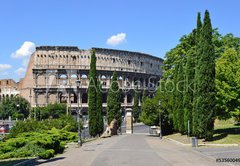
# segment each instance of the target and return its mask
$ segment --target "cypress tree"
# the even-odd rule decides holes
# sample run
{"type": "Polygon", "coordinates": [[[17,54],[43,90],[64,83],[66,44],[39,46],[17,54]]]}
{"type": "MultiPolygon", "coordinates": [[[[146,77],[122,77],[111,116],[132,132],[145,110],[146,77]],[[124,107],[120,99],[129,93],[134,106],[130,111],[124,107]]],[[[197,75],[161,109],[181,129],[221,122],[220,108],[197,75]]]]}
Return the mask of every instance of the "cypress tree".
{"type": "Polygon", "coordinates": [[[140,111],[139,106],[139,95],[138,88],[137,88],[134,95],[134,101],[132,113],[133,113],[134,121],[137,122],[139,118],[140,111]]]}
{"type": "Polygon", "coordinates": [[[197,122],[197,131],[198,137],[208,139],[212,138],[213,134],[213,128],[214,126],[213,121],[214,123],[213,115],[215,107],[215,64],[214,47],[212,41],[212,32],[213,32],[209,13],[207,10],[205,13],[203,26],[202,28],[201,35],[197,52],[198,61],[197,66],[197,71],[196,75],[197,87],[196,110],[198,124],[197,122]]]}
{"type": "Polygon", "coordinates": [[[93,49],[91,52],[91,59],[89,75],[89,79],[88,96],[88,106],[89,124],[89,133],[90,135],[95,137],[98,133],[97,121],[96,116],[97,111],[96,108],[96,94],[97,96],[96,89],[96,85],[97,81],[96,76],[96,57],[95,52],[93,49]]]}
{"type": "Polygon", "coordinates": [[[196,106],[198,94],[198,84],[196,80],[197,80],[198,71],[198,66],[199,54],[197,52],[198,48],[199,50],[200,44],[199,44],[201,33],[202,25],[201,18],[201,14],[199,13],[198,12],[197,21],[196,35],[195,38],[196,46],[194,47],[195,51],[195,59],[194,66],[196,66],[192,69],[194,69],[194,81],[193,79],[194,87],[193,98],[192,115],[192,124],[191,126],[192,130],[192,134],[196,136],[198,135],[197,129],[198,123],[197,119],[198,119],[197,109],[196,106]]]}
{"type": "Polygon", "coordinates": [[[119,88],[117,80],[117,75],[116,71],[114,71],[112,79],[111,86],[108,93],[107,100],[107,120],[108,126],[114,118],[115,119],[118,121],[118,125],[120,126],[121,122],[121,112],[120,114],[121,107],[121,103],[120,99],[121,91],[119,88]]]}
{"type": "Polygon", "coordinates": [[[96,108],[97,112],[96,116],[97,120],[97,124],[98,130],[97,130],[100,137],[100,134],[102,134],[104,129],[104,125],[102,113],[102,85],[100,81],[98,79],[97,84],[97,95],[96,108]]]}
{"type": "MultiPolygon", "coordinates": [[[[185,77],[184,97],[183,101],[184,113],[184,127],[186,132],[188,132],[188,120],[189,122],[190,127],[192,127],[192,115],[194,92],[194,86],[195,70],[194,70],[196,63],[195,64],[196,58],[196,29],[194,29],[192,33],[190,35],[190,43],[192,47],[191,48],[187,53],[186,56],[186,65],[184,69],[185,77]]],[[[191,133],[191,128],[190,131],[191,133]]]]}

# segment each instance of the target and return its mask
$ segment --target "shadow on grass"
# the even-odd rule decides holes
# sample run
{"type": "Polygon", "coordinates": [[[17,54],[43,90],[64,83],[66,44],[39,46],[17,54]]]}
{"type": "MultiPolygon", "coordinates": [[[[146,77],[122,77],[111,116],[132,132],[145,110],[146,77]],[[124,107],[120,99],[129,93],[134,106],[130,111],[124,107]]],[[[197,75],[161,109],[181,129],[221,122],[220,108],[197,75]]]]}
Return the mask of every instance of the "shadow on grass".
{"type": "Polygon", "coordinates": [[[236,127],[237,128],[233,127],[235,128],[229,128],[217,129],[213,132],[216,134],[220,134],[224,133],[229,134],[234,134],[232,135],[236,134],[240,134],[240,128],[236,127]]]}
{"type": "Polygon", "coordinates": [[[218,129],[214,130],[214,134],[218,134],[217,135],[213,137],[210,141],[215,141],[223,139],[229,135],[229,134],[234,135],[240,134],[240,128],[238,127],[234,128],[236,127],[232,128],[228,128],[218,129]]]}
{"type": "Polygon", "coordinates": [[[52,162],[65,159],[65,157],[58,157],[50,159],[46,160],[42,160],[41,162],[41,160],[36,162],[36,165],[39,165],[52,162]]]}
{"type": "Polygon", "coordinates": [[[29,160],[27,159],[18,159],[14,160],[2,161],[0,161],[0,166],[10,166],[23,162],[29,160]]]}

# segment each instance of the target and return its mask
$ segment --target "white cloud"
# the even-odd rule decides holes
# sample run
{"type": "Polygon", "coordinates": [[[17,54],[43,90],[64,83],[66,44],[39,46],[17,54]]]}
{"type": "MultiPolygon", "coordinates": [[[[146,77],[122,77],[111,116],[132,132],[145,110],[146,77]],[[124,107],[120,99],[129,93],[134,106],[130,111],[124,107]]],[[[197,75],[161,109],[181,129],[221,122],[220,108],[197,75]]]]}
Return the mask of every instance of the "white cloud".
{"type": "Polygon", "coordinates": [[[34,43],[29,41],[25,41],[19,49],[12,54],[12,58],[29,58],[31,54],[35,51],[36,47],[35,49],[35,45],[34,43]]]}
{"type": "Polygon", "coordinates": [[[0,64],[0,71],[2,71],[12,68],[12,66],[8,64],[0,64]]]}
{"type": "Polygon", "coordinates": [[[126,34],[124,33],[119,33],[119,34],[111,36],[111,37],[107,39],[107,44],[113,46],[119,45],[120,44],[126,40],[126,34]]]}
{"type": "Polygon", "coordinates": [[[26,69],[21,67],[19,68],[15,71],[16,74],[21,75],[25,73],[26,69]]]}

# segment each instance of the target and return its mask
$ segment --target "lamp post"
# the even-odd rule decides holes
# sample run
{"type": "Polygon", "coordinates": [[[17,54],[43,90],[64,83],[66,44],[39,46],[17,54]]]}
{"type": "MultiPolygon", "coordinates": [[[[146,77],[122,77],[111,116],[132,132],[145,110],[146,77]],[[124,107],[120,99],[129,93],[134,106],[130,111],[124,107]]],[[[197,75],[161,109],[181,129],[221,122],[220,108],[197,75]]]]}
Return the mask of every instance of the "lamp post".
{"type": "Polygon", "coordinates": [[[161,105],[160,99],[158,103],[159,109],[159,123],[160,129],[160,133],[159,136],[161,140],[162,138],[162,127],[161,120],[161,116],[160,103],[161,105]]]}
{"type": "Polygon", "coordinates": [[[77,94],[77,116],[78,130],[78,147],[82,146],[81,138],[81,134],[80,121],[80,115],[81,111],[79,105],[79,87],[81,82],[79,81],[81,80],[76,80],[76,84],[77,88],[76,90],[77,94]]]}

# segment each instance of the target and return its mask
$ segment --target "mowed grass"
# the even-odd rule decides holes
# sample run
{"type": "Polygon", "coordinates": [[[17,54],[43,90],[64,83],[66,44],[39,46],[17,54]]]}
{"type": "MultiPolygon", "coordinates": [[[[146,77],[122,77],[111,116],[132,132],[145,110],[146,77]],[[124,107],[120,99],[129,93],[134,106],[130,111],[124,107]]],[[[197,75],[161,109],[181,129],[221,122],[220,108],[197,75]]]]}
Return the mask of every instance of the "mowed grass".
{"type": "MultiPolygon", "coordinates": [[[[200,144],[236,144],[240,145],[240,125],[235,124],[234,120],[232,119],[228,119],[230,120],[217,120],[215,121],[214,134],[213,139],[210,141],[203,142],[202,138],[201,140],[200,138],[198,142],[200,144]]],[[[191,137],[189,138],[188,139],[187,135],[182,135],[179,133],[174,133],[176,134],[172,134],[165,137],[170,138],[185,144],[191,144],[191,137]]]]}

